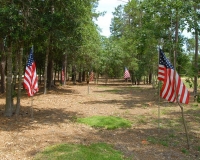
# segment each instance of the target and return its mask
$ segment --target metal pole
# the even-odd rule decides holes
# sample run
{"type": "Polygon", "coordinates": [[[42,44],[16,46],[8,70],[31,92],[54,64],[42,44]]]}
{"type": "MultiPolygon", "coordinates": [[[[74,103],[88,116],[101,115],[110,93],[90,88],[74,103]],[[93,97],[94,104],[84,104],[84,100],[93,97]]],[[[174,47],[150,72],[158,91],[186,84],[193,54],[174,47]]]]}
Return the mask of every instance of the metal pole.
{"type": "Polygon", "coordinates": [[[33,118],[33,96],[31,96],[31,106],[30,110],[31,114],[31,118],[33,118]]]}
{"type": "Polygon", "coordinates": [[[178,32],[179,22],[178,11],[176,11],[176,23],[175,38],[175,43],[174,58],[174,78],[175,84],[174,82],[175,87],[174,85],[175,89],[174,92],[176,99],[177,102],[181,109],[181,111],[184,127],[186,136],[188,149],[190,149],[189,140],[188,132],[184,116],[183,109],[183,108],[179,101],[179,96],[181,95],[177,95],[176,92],[177,87],[176,84],[176,60],[177,54],[178,38],[178,32]]]}
{"type": "MultiPolygon", "coordinates": [[[[160,80],[158,83],[158,92],[159,96],[158,94],[159,98],[158,111],[158,131],[160,134],[160,80]]],[[[160,56],[159,49],[158,51],[158,68],[159,66],[159,62],[160,56]]]]}

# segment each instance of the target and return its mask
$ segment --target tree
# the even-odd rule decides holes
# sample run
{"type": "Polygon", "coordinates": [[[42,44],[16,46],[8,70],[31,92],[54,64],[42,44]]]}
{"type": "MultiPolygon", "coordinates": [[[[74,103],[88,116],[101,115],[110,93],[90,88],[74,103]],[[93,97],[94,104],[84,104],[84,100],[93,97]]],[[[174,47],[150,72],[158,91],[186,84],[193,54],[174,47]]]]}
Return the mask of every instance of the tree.
{"type": "MultiPolygon", "coordinates": [[[[2,92],[4,92],[4,76],[5,60],[7,57],[7,81],[6,86],[7,92],[5,115],[10,117],[13,113],[14,105],[12,104],[13,92],[12,74],[20,76],[19,81],[16,113],[18,114],[20,109],[21,82],[22,66],[26,66],[22,64],[23,52],[29,53],[30,46],[34,45],[34,54],[36,58],[36,64],[40,72],[43,73],[45,78],[44,83],[45,86],[44,93],[46,93],[46,82],[48,81],[49,90],[52,84],[53,70],[57,64],[64,59],[65,68],[67,68],[67,61],[72,64],[73,57],[76,62],[80,59],[83,52],[87,53],[87,57],[91,57],[88,59],[93,59],[94,55],[93,53],[97,51],[99,40],[99,36],[96,25],[92,21],[93,17],[100,15],[95,13],[93,8],[97,6],[97,0],[77,1],[72,0],[68,1],[51,1],[53,0],[38,1],[34,0],[30,1],[6,1],[4,0],[0,2],[0,14],[1,18],[0,33],[0,46],[1,60],[1,80],[2,92]],[[13,57],[19,57],[19,68],[11,61],[13,57]],[[87,30],[91,30],[92,34],[88,34],[87,30]],[[98,42],[94,45],[92,41],[98,42]],[[88,26],[85,28],[84,24],[88,26]]],[[[27,55],[24,55],[25,60],[27,55]]]]}

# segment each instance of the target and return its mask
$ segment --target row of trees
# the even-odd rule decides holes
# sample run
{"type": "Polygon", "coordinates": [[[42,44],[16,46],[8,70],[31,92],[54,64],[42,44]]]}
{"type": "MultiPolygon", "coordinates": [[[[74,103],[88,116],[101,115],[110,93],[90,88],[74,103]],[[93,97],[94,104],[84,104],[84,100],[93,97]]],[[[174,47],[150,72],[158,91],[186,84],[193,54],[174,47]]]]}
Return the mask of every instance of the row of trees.
{"type": "Polygon", "coordinates": [[[158,48],[161,47],[172,62],[176,62],[175,65],[179,74],[191,77],[194,88],[194,93],[197,94],[197,85],[198,71],[200,70],[198,56],[199,49],[198,46],[200,26],[200,6],[197,0],[186,1],[186,0],[140,0],[130,0],[127,4],[118,6],[113,14],[114,16],[110,28],[111,32],[110,43],[120,46],[121,50],[123,51],[124,63],[132,72],[133,77],[131,78],[139,82],[142,76],[148,77],[148,82],[153,84],[153,75],[157,75],[158,57],[158,48]],[[191,33],[192,37],[187,37],[184,35],[184,31],[191,33]]]}
{"type": "Polygon", "coordinates": [[[14,112],[19,115],[20,105],[20,100],[22,84],[22,76],[30,49],[33,45],[34,49],[34,57],[39,75],[44,75],[44,95],[48,87],[50,90],[53,83],[53,73],[59,71],[63,67],[66,76],[68,66],[72,66],[74,79],[76,71],[82,72],[91,69],[92,65],[92,59],[95,59],[100,47],[100,36],[97,25],[94,23],[93,19],[98,17],[101,13],[96,13],[95,9],[97,8],[98,0],[69,0],[65,1],[59,0],[31,0],[25,1],[9,0],[0,0],[0,17],[1,21],[0,26],[0,39],[1,71],[1,93],[5,92],[6,87],[6,97],[5,116],[11,116],[14,112]],[[17,93],[17,103],[16,108],[14,108],[13,99],[14,94],[17,93]],[[17,74],[19,78],[18,87],[16,82],[17,74]],[[6,77],[6,84],[5,81],[5,75],[6,77]]]}
{"type": "MultiPolygon", "coordinates": [[[[14,112],[18,114],[20,110],[20,103],[22,76],[30,49],[34,45],[34,59],[36,63],[38,75],[44,75],[44,95],[54,84],[53,75],[58,75],[59,71],[63,68],[66,75],[70,75],[74,83],[76,83],[77,78],[79,82],[85,81],[85,74],[92,70],[107,77],[123,77],[124,67],[128,67],[131,72],[132,80],[139,84],[142,77],[147,76],[148,83],[153,83],[155,75],[157,75],[158,59],[158,47],[162,47],[169,57],[172,62],[178,62],[175,65],[179,73],[192,77],[195,94],[197,93],[198,59],[198,55],[199,23],[200,17],[198,0],[187,1],[179,0],[172,1],[164,0],[130,0],[127,4],[118,6],[115,10],[110,28],[111,33],[111,37],[105,37],[100,35],[98,26],[94,23],[96,18],[105,13],[97,13],[98,0],[30,0],[26,1],[4,0],[0,0],[0,42],[1,70],[1,93],[5,92],[5,83],[6,85],[6,97],[5,116],[11,116],[14,112]],[[190,40],[181,33],[186,30],[194,36],[190,40]],[[17,92],[17,102],[16,107],[14,110],[13,97],[17,92]],[[18,74],[19,79],[19,83],[16,83],[18,74]]],[[[65,83],[68,76],[65,76],[65,83]]]]}

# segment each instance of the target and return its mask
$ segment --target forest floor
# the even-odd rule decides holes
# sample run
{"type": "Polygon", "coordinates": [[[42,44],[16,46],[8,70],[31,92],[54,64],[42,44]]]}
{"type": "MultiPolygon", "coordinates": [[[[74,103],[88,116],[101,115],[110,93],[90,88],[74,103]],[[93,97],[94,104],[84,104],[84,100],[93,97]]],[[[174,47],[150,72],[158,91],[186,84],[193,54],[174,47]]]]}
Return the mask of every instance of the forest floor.
{"type": "Polygon", "coordinates": [[[193,103],[192,95],[190,105],[183,105],[184,109],[184,114],[188,130],[190,150],[187,149],[187,139],[181,117],[181,109],[177,104],[171,103],[161,100],[159,103],[158,89],[153,89],[151,85],[132,85],[128,83],[117,83],[112,81],[107,84],[101,84],[95,85],[93,81],[88,87],[86,84],[76,85],[68,84],[64,86],[56,86],[44,96],[42,87],[39,92],[32,98],[27,97],[25,90],[21,99],[21,111],[18,117],[14,116],[10,118],[4,117],[5,98],[5,94],[0,95],[0,160],[31,160],[39,152],[48,146],[61,143],[71,143],[88,145],[93,143],[104,142],[113,145],[115,149],[119,150],[127,157],[132,157],[133,160],[193,160],[200,159],[200,144],[199,140],[200,136],[200,109],[197,103],[193,103]],[[111,116],[118,116],[130,120],[132,124],[132,128],[110,130],[95,128],[82,124],[76,122],[76,118],[93,116],[95,115],[111,116]],[[33,114],[31,118],[31,109],[33,114]]]}

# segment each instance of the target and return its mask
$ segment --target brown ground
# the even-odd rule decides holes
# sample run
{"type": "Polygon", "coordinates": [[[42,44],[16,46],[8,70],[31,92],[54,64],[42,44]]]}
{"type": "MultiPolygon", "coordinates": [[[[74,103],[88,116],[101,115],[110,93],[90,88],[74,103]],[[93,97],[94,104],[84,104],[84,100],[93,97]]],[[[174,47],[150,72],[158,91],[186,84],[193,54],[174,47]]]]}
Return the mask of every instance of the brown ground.
{"type": "Polygon", "coordinates": [[[189,118],[189,122],[190,149],[188,154],[184,154],[181,150],[187,148],[187,143],[183,126],[181,123],[173,126],[167,127],[169,121],[173,119],[181,118],[180,108],[176,105],[165,102],[160,103],[161,117],[160,129],[158,129],[158,100],[157,91],[150,86],[140,85],[142,86],[133,86],[125,84],[117,85],[96,85],[92,82],[89,89],[88,95],[88,85],[69,85],[56,87],[46,95],[42,94],[42,89],[33,97],[33,118],[31,118],[30,111],[31,99],[24,94],[21,100],[22,107],[20,116],[16,119],[15,117],[7,118],[3,116],[5,101],[5,95],[0,96],[0,157],[1,160],[25,160],[32,159],[36,153],[51,145],[61,143],[68,143],[89,144],[99,142],[105,142],[114,145],[115,148],[123,152],[125,156],[132,156],[134,160],[187,160],[200,159],[200,155],[197,148],[200,147],[199,138],[200,134],[199,129],[199,123],[193,123],[197,121],[190,115],[196,113],[191,111],[191,105],[187,106],[188,110],[186,113],[186,122],[189,118]],[[76,118],[81,117],[93,116],[94,115],[108,115],[119,116],[128,119],[133,123],[131,129],[124,129],[110,130],[93,128],[86,125],[75,123],[76,118]],[[152,144],[147,141],[148,137],[152,137],[163,142],[166,138],[170,145],[166,146],[159,143],[152,144]],[[170,139],[170,135],[176,136],[170,139]]]}

